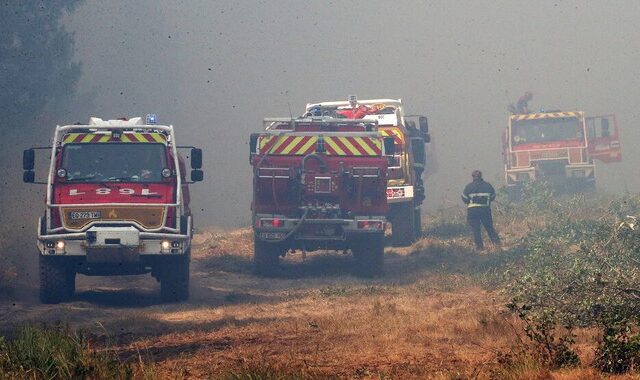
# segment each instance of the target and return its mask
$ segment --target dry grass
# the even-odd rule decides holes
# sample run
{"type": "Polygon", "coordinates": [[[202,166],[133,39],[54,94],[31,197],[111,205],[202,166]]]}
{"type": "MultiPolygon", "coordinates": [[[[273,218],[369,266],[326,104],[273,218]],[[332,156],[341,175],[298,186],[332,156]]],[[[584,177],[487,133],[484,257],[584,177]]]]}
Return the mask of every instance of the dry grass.
{"type": "MultiPolygon", "coordinates": [[[[522,347],[518,321],[505,311],[505,299],[484,280],[486,270],[502,260],[505,254],[499,251],[477,254],[463,228],[464,221],[459,215],[442,226],[426,225],[432,233],[409,248],[386,248],[386,276],[375,279],[362,279],[351,275],[354,263],[351,257],[335,253],[292,254],[283,262],[287,273],[277,278],[259,278],[251,275],[252,233],[250,229],[228,231],[208,230],[196,236],[193,254],[192,297],[188,303],[169,305],[157,304],[151,290],[139,290],[134,294],[144,300],[142,308],[134,302],[122,304],[122,297],[131,297],[129,292],[118,293],[122,283],[112,282],[100,292],[110,295],[99,299],[94,290],[80,292],[80,300],[67,305],[14,307],[5,319],[0,307],[0,324],[19,320],[37,322],[59,318],[92,332],[92,345],[111,351],[133,366],[135,378],[225,378],[236,379],[316,378],[551,379],[601,379],[602,375],[586,367],[593,357],[592,331],[581,331],[577,344],[584,368],[554,371],[543,368],[531,357],[517,353],[522,347]]],[[[527,226],[509,227],[509,221],[499,216],[498,225],[508,246],[526,231],[527,226]]],[[[138,283],[139,289],[155,289],[150,280],[135,280],[126,283],[126,288],[138,283]]],[[[610,379],[633,379],[621,375],[610,379]]]]}

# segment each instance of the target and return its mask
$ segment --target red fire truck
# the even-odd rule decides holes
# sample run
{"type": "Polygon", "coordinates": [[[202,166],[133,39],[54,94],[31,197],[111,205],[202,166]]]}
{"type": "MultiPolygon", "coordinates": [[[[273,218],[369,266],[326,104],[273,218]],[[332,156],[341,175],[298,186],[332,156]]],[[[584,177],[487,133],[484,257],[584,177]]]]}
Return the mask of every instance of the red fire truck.
{"type": "Polygon", "coordinates": [[[202,154],[200,149],[189,147],[191,158],[191,181],[186,181],[185,162],[178,153],[173,126],[156,125],[156,115],[148,115],[145,122],[139,117],[130,119],[106,120],[91,118],[88,124],[59,126],[55,130],[52,147],[38,147],[25,150],[23,158],[24,182],[46,184],[46,208],[38,223],[37,240],[40,270],[40,300],[45,303],[57,303],[69,300],[75,292],[76,273],[88,275],[125,275],[150,273],[161,282],[161,298],[165,301],[180,301],[188,298],[190,252],[193,226],[187,184],[202,180],[203,174],[201,168],[202,154]],[[49,150],[51,159],[46,181],[37,181],[34,170],[35,152],[39,149],[49,150]]]}
{"type": "Polygon", "coordinates": [[[379,99],[359,100],[352,94],[347,101],[335,101],[307,104],[306,112],[310,114],[320,114],[327,116],[339,118],[354,115],[366,120],[375,120],[379,126],[379,130],[384,137],[392,137],[395,143],[394,152],[388,168],[387,200],[389,204],[389,211],[387,217],[392,226],[392,245],[397,246],[409,246],[422,235],[421,226],[421,206],[426,196],[425,187],[422,176],[435,171],[435,158],[432,150],[428,150],[426,144],[431,141],[426,117],[422,115],[405,115],[401,99],[379,99]]]}
{"type": "Polygon", "coordinates": [[[521,196],[522,185],[527,181],[546,180],[557,193],[575,193],[595,190],[596,180],[596,167],[593,159],[606,163],[620,162],[622,157],[617,121],[615,115],[608,115],[593,117],[586,117],[583,111],[549,111],[540,113],[516,114],[510,116],[508,126],[503,134],[503,153],[505,168],[505,180],[510,196],[515,199],[521,196]]]}
{"type": "Polygon", "coordinates": [[[388,211],[386,189],[388,156],[393,154],[393,139],[383,139],[374,120],[340,119],[310,116],[297,119],[264,119],[264,132],[250,135],[250,162],[253,167],[253,192],[252,211],[255,236],[254,265],[257,274],[268,275],[277,270],[280,256],[293,249],[312,251],[319,249],[351,250],[357,262],[358,273],[369,276],[381,274],[383,267],[385,215],[388,211]]]}

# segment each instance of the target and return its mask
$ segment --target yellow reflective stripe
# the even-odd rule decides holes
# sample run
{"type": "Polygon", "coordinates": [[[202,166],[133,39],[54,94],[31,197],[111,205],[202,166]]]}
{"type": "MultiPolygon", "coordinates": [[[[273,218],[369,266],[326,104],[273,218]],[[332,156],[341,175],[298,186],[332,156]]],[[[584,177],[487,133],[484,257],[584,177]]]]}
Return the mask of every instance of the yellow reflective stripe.
{"type": "Polygon", "coordinates": [[[81,142],[84,143],[91,142],[92,138],[93,140],[94,135],[92,134],[88,134],[82,138],[81,142]]]}
{"type": "Polygon", "coordinates": [[[317,137],[311,137],[304,145],[295,152],[293,153],[296,154],[302,154],[308,151],[308,150],[311,146],[317,142],[317,137]]]}
{"type": "Polygon", "coordinates": [[[138,141],[139,142],[146,142],[146,140],[142,134],[140,133],[134,133],[132,134],[138,141]]]}
{"type": "Polygon", "coordinates": [[[67,134],[64,140],[65,143],[72,142],[81,134],[79,133],[69,133],[71,134],[67,134]]]}
{"type": "Polygon", "coordinates": [[[128,134],[122,134],[121,137],[121,141],[124,142],[131,142],[131,139],[130,139],[128,134]]]}
{"type": "Polygon", "coordinates": [[[98,142],[106,142],[110,141],[111,137],[112,136],[107,135],[101,136],[98,142]]]}
{"type": "Polygon", "coordinates": [[[357,148],[356,147],[352,145],[350,141],[345,137],[338,137],[338,138],[343,144],[352,154],[353,155],[358,156],[362,154],[357,150],[357,148]]]}
{"type": "Polygon", "coordinates": [[[287,145],[282,151],[281,154],[289,154],[292,149],[302,140],[302,137],[298,136],[297,136],[290,142],[287,145]]]}
{"type": "Polygon", "coordinates": [[[161,134],[157,133],[152,133],[151,136],[155,141],[160,143],[164,143],[165,141],[164,137],[161,134]]]}
{"type": "Polygon", "coordinates": [[[260,139],[260,149],[264,148],[274,137],[272,136],[261,136],[260,139]]]}
{"type": "Polygon", "coordinates": [[[374,155],[376,154],[374,150],[364,141],[364,138],[356,137],[355,140],[368,154],[373,156],[374,155]]]}
{"type": "Polygon", "coordinates": [[[340,155],[346,155],[346,154],[341,148],[341,147],[336,144],[333,137],[325,137],[324,141],[327,144],[340,155]]]}
{"type": "Polygon", "coordinates": [[[270,150],[271,152],[275,152],[286,140],[287,139],[286,136],[280,136],[279,138],[278,136],[278,141],[274,144],[270,150]]]}

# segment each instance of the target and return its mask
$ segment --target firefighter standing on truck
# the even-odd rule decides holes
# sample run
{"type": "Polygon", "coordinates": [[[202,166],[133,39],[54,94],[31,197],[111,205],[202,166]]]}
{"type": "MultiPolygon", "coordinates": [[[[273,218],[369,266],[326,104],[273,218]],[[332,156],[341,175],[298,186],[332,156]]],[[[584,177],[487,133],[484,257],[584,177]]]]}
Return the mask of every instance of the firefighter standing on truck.
{"type": "Polygon", "coordinates": [[[481,232],[481,228],[483,225],[493,244],[499,247],[500,243],[500,239],[493,225],[492,215],[490,206],[496,195],[493,186],[489,183],[483,180],[481,171],[475,169],[472,173],[473,181],[466,186],[463,192],[462,197],[463,202],[467,205],[467,220],[473,232],[475,245],[478,250],[483,250],[484,248],[481,232]]]}

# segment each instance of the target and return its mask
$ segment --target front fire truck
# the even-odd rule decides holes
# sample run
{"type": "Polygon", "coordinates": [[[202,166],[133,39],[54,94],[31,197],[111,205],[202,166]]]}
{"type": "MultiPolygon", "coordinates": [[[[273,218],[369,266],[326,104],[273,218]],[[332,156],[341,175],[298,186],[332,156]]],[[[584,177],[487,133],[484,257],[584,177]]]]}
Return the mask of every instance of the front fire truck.
{"type": "Polygon", "coordinates": [[[349,101],[336,101],[306,104],[306,113],[319,113],[325,116],[340,118],[353,113],[366,120],[377,121],[382,136],[394,138],[395,146],[393,156],[388,169],[387,200],[389,204],[389,212],[387,216],[392,226],[392,242],[394,246],[409,246],[422,235],[421,226],[421,206],[426,196],[423,175],[435,170],[433,158],[425,145],[430,142],[431,138],[428,132],[427,117],[420,115],[405,115],[401,99],[381,99],[359,100],[354,96],[350,96],[349,101]]]}
{"type": "Polygon", "coordinates": [[[293,249],[312,251],[319,249],[351,250],[356,258],[358,274],[379,275],[383,268],[385,215],[388,211],[386,189],[388,153],[393,149],[393,140],[382,138],[374,121],[315,117],[296,119],[265,119],[265,131],[251,135],[250,162],[253,167],[253,188],[252,217],[255,237],[254,265],[257,274],[268,275],[277,270],[280,256],[293,249]]]}
{"type": "Polygon", "coordinates": [[[548,182],[557,193],[569,193],[591,191],[595,190],[596,170],[594,159],[598,159],[604,162],[620,162],[621,155],[617,124],[615,116],[611,115],[585,118],[584,112],[578,111],[565,112],[556,111],[548,112],[510,115],[508,127],[503,135],[503,145],[505,165],[505,177],[507,188],[511,197],[516,199],[520,197],[523,183],[540,179],[548,182]]]}
{"type": "Polygon", "coordinates": [[[40,298],[43,303],[54,303],[68,301],[74,295],[76,274],[95,275],[125,275],[151,273],[161,283],[161,298],[165,301],[180,301],[188,298],[190,252],[193,226],[187,184],[202,180],[201,151],[191,147],[191,181],[186,181],[184,160],[178,155],[173,126],[155,125],[155,115],[148,115],[145,124],[140,117],[125,120],[104,120],[92,117],[87,125],[57,126],[51,148],[42,147],[25,150],[23,160],[25,182],[46,184],[46,209],[38,224],[38,241],[40,276],[40,298]],[[51,161],[46,182],[36,182],[34,168],[36,149],[50,150],[51,161]]]}

